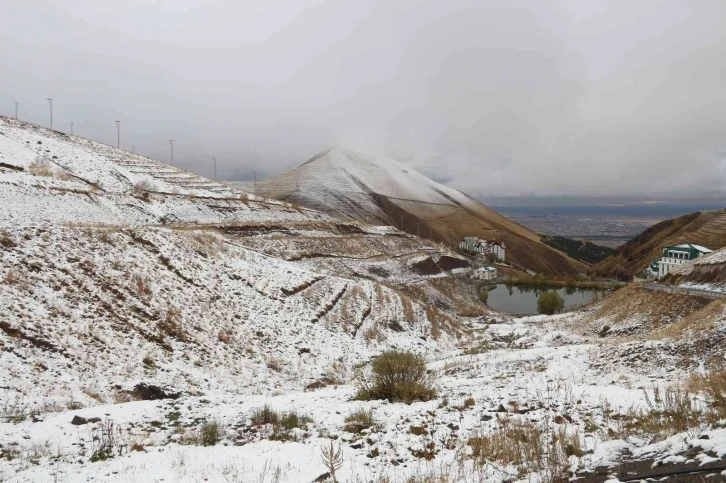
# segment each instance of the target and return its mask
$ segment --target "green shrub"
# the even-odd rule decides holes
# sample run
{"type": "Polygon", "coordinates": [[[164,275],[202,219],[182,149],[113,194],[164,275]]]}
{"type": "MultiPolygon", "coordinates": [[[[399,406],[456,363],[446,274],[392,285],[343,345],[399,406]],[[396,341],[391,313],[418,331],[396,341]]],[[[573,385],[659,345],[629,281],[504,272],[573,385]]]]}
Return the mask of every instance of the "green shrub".
{"type": "Polygon", "coordinates": [[[295,411],[290,411],[282,415],[280,419],[280,424],[284,430],[291,430],[295,428],[302,428],[309,423],[313,422],[312,418],[304,414],[299,413],[295,411]]]}
{"type": "Polygon", "coordinates": [[[200,438],[200,442],[202,446],[213,446],[219,441],[221,437],[220,432],[220,426],[219,422],[213,420],[204,422],[201,427],[199,433],[200,438]]]}
{"type": "Polygon", "coordinates": [[[551,315],[562,311],[564,307],[564,298],[554,291],[547,291],[540,294],[537,303],[538,312],[541,314],[551,315]]]}
{"type": "Polygon", "coordinates": [[[274,411],[270,406],[266,405],[261,408],[256,409],[251,416],[251,420],[254,425],[262,425],[266,424],[279,425],[281,417],[279,413],[274,411]]]}
{"type": "Polygon", "coordinates": [[[384,353],[375,359],[372,364],[373,379],[371,385],[363,386],[356,397],[362,400],[381,399],[409,403],[417,400],[427,401],[436,397],[436,392],[432,385],[431,377],[427,373],[426,364],[423,357],[409,352],[391,351],[384,353]]]}

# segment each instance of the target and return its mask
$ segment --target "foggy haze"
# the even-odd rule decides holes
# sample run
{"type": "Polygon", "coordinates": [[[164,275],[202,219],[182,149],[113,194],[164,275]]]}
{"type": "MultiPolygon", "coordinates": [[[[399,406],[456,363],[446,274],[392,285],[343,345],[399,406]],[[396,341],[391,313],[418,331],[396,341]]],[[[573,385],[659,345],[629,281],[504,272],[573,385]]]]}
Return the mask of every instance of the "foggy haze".
{"type": "Polygon", "coordinates": [[[370,1],[337,0],[199,1],[189,0],[83,1],[0,0],[0,113],[11,116],[18,100],[20,119],[48,125],[48,96],[54,99],[54,128],[68,132],[71,120],[77,135],[116,145],[116,119],[121,120],[121,146],[164,161],[169,159],[169,139],[174,139],[175,165],[212,177],[212,156],[217,156],[220,179],[250,179],[254,170],[260,178],[290,169],[333,144],[394,156],[434,179],[475,196],[540,195],[673,195],[726,196],[726,3],[721,0],[671,1],[530,0],[370,1]]]}

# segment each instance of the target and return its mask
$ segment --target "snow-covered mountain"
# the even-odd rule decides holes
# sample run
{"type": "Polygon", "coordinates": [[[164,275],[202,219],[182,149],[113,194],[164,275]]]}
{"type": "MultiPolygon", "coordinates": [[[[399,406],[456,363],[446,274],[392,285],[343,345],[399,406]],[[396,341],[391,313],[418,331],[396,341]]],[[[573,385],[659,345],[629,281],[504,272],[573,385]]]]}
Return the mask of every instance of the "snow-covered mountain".
{"type": "Polygon", "coordinates": [[[506,218],[467,195],[436,182],[407,166],[392,159],[365,152],[335,148],[318,155],[293,170],[257,183],[257,192],[267,197],[279,199],[321,211],[340,218],[366,221],[377,224],[394,226],[409,233],[455,246],[466,235],[506,242],[508,259],[529,269],[550,274],[571,274],[585,271],[585,265],[542,243],[539,235],[506,218]]]}

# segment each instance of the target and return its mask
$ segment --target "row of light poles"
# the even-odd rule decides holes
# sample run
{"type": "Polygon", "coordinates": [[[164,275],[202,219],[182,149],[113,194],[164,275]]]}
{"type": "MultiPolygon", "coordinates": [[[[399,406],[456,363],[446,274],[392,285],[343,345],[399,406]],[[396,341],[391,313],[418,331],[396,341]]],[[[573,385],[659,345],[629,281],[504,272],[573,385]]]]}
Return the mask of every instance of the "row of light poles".
{"type": "MultiPolygon", "coordinates": [[[[53,130],[53,98],[47,98],[49,105],[49,110],[50,130],[53,130]]],[[[120,128],[121,120],[115,120],[117,128],[117,149],[120,149],[120,128]]],[[[173,154],[174,140],[169,138],[170,152],[170,163],[173,167],[174,161],[173,154]]],[[[214,169],[214,180],[217,181],[217,161],[216,157],[212,157],[214,169]]],[[[19,102],[15,100],[15,120],[19,120],[18,111],[19,102]]],[[[70,120],[70,131],[71,135],[74,135],[74,122],[70,120]]],[[[255,191],[256,194],[256,172],[253,172],[254,177],[255,191]]],[[[132,153],[135,154],[135,145],[131,145],[132,153]]]]}

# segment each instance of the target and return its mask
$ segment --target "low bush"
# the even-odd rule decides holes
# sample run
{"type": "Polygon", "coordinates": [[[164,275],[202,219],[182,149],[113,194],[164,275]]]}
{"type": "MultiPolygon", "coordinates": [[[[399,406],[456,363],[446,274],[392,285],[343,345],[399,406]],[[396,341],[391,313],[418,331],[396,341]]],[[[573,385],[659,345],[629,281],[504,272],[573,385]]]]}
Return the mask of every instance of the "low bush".
{"type": "Polygon", "coordinates": [[[252,424],[257,425],[263,425],[267,424],[276,425],[280,423],[281,415],[273,409],[268,405],[266,405],[261,408],[254,410],[252,414],[251,419],[252,424]]]}
{"type": "Polygon", "coordinates": [[[537,301],[537,305],[538,313],[549,315],[555,314],[561,312],[564,308],[564,298],[554,291],[546,291],[540,295],[537,301]]]}
{"type": "Polygon", "coordinates": [[[0,230],[0,246],[7,248],[12,248],[16,246],[16,244],[14,240],[10,234],[6,231],[4,230],[0,230]]]}
{"type": "Polygon", "coordinates": [[[426,364],[423,357],[409,352],[390,351],[382,354],[373,361],[372,366],[373,377],[370,385],[364,385],[357,394],[357,398],[361,400],[384,399],[394,402],[404,402],[409,404],[416,400],[427,401],[436,397],[436,392],[433,387],[431,377],[427,372],[426,364]]]}
{"type": "Polygon", "coordinates": [[[211,421],[207,421],[203,423],[199,431],[200,437],[200,442],[202,446],[212,446],[216,444],[221,438],[221,427],[218,421],[213,420],[211,421]]]}
{"type": "Polygon", "coordinates": [[[209,420],[203,422],[199,429],[183,434],[179,442],[181,445],[206,446],[214,446],[221,440],[222,434],[222,426],[217,420],[209,420]]]}
{"type": "Polygon", "coordinates": [[[295,428],[304,428],[308,424],[313,422],[313,419],[309,416],[298,412],[293,410],[289,412],[283,413],[281,417],[279,418],[282,429],[287,430],[291,430],[295,428]]]}
{"type": "Polygon", "coordinates": [[[345,431],[352,433],[359,433],[365,429],[372,428],[375,424],[374,418],[371,410],[360,409],[348,415],[345,419],[345,431]]]}

